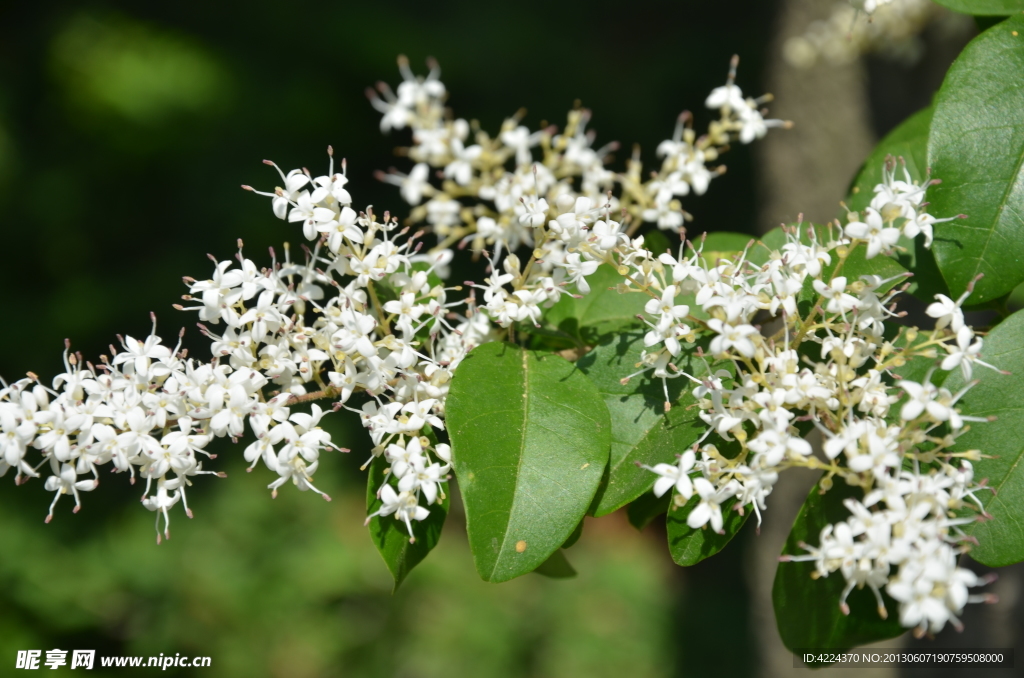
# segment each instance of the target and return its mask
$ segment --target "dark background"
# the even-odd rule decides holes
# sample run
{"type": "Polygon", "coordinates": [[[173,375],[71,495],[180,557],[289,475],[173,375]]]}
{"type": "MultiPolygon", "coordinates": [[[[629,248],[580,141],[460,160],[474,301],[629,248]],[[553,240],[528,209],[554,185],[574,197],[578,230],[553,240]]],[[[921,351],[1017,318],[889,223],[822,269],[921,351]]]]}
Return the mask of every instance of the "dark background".
{"type": "MultiPolygon", "coordinates": [[[[599,142],[622,141],[617,167],[637,142],[649,164],[682,109],[692,109],[701,130],[710,117],[702,101],[724,79],[732,53],[742,57],[738,84],[751,95],[761,94],[778,3],[767,0],[721,2],[285,3],[257,0],[246,3],[44,2],[0,12],[0,375],[12,381],[31,369],[47,382],[58,370],[65,336],[88,357],[104,354],[117,333],[146,335],[152,310],[166,339],[187,327],[186,343],[199,358],[209,352],[190,316],[171,309],[184,291],[181,276],[208,277],[208,252],[227,259],[243,237],[248,256],[265,265],[267,247],[302,240],[295,227],[274,219],[268,200],[240,190],[240,183],[270,191],[280,180],[261,160],[323,172],[328,143],[347,161],[355,204],[405,212],[396,190],[371,178],[374,170],[409,167],[392,149],[407,144],[407,131],[384,136],[363,91],[379,80],[397,83],[396,55],[405,53],[420,74],[427,56],[438,58],[455,113],[492,131],[522,106],[526,125],[560,124],[576,99],[592,109],[599,142]]],[[[726,553],[685,572],[672,566],[657,528],[638,534],[619,516],[591,522],[571,556],[581,576],[568,583],[531,576],[497,587],[477,581],[456,512],[441,545],[394,597],[387,573],[362,527],[365,437],[340,416],[334,440],[353,449],[350,457],[325,458],[317,482],[336,498],[330,505],[288,487],[272,502],[263,486],[272,479],[264,468],[246,476],[237,449],[221,446],[229,480],[203,479],[189,494],[196,521],[172,512],[174,540],[155,547],[151,514],[135,504],[141,489],[111,477],[76,516],[65,499],[51,525],[42,525],[50,497],[36,480],[19,489],[6,477],[0,491],[0,666],[12,667],[17,649],[98,649],[100,654],[210,654],[217,676],[587,676],[754,675],[760,670],[743,562],[754,536],[748,529],[726,553]]],[[[757,233],[771,226],[758,223],[757,162],[749,147],[736,147],[723,159],[730,169],[705,196],[685,200],[696,234],[706,229],[757,233]]],[[[878,135],[927,102],[941,79],[901,66],[872,64],[869,94],[878,135]]]]}

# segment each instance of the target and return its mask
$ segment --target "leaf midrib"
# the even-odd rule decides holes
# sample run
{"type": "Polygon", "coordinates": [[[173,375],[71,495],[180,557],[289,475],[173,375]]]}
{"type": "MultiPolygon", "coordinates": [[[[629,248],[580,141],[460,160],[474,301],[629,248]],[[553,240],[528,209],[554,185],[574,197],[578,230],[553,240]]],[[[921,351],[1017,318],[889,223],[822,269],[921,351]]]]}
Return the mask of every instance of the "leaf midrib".
{"type": "MultiPolygon", "coordinates": [[[[961,260],[968,259],[975,259],[977,263],[973,267],[973,271],[968,277],[972,278],[977,275],[985,262],[985,257],[996,229],[996,225],[1001,222],[1003,213],[1019,177],[1024,166],[1024,151],[1018,155],[1010,180],[1006,182],[1006,187],[991,222],[991,227],[985,228],[986,232],[981,252],[977,257],[962,257],[961,260]]],[[[1019,48],[1011,46],[999,50],[999,54],[1006,52],[1014,52],[1019,48]]],[[[1018,124],[1006,126],[1012,129],[1019,129],[1023,126],[1018,124]]],[[[985,130],[987,127],[971,128],[972,132],[985,130]]],[[[968,74],[964,74],[965,79],[968,74]]]]}
{"type": "Polygon", "coordinates": [[[522,472],[522,467],[525,454],[527,434],[527,425],[530,395],[529,390],[529,352],[521,349],[522,361],[522,417],[522,421],[518,460],[516,467],[512,497],[500,545],[488,579],[493,579],[503,558],[511,527],[512,515],[516,505],[515,500],[520,488],[519,482],[522,472]]]}
{"type": "Polygon", "coordinates": [[[1016,458],[1011,465],[1002,481],[992,487],[996,493],[989,504],[1003,504],[999,492],[1020,464],[1021,461],[1024,456],[1024,447],[1021,450],[1017,452],[1016,458]]]}
{"type": "MultiPolygon", "coordinates": [[[[992,227],[988,229],[985,238],[981,253],[978,258],[978,262],[971,277],[977,274],[985,261],[985,255],[993,237],[997,229],[997,225],[1002,221],[1002,217],[1008,203],[1010,195],[1013,193],[1021,174],[1021,170],[1024,165],[1024,151],[1018,155],[1013,172],[1010,178],[1006,183],[1006,187],[1002,197],[997,207],[996,212],[992,220],[992,227]]],[[[1016,128],[1022,127],[1019,124],[1016,128]]]]}

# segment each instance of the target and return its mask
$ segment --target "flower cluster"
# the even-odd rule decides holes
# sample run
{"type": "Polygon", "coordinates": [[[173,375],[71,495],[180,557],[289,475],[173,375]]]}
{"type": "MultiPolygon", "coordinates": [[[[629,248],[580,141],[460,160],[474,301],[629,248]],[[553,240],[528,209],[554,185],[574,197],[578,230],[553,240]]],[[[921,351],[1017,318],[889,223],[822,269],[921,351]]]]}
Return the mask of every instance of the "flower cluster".
{"type": "Polygon", "coordinates": [[[185,278],[187,310],[199,313],[201,331],[211,340],[212,361],[199,362],[163,345],[154,331],[142,341],[128,337],[96,366],[66,350],[66,371],[46,387],[33,375],[0,389],[0,475],[14,467],[17,483],[51,467],[45,486],[59,497],[95,489],[101,465],[147,479],[143,503],[169,524],[169,509],[184,498],[191,477],[207,473],[200,459],[212,438],[255,436],[243,453],[251,469],[261,462],[279,477],[268,486],[275,492],[286,483],[324,495],[312,482],[322,451],[337,449],[319,423],[326,413],[343,408],[357,413],[372,442],[371,462],[382,472],[375,517],[394,516],[415,540],[416,527],[445,496],[452,458],[444,437],[445,402],[453,373],[470,349],[542,325],[545,310],[564,294],[589,295],[588,279],[604,264],[621,276],[617,291],[646,299],[640,319],[647,326],[639,371],[621,377],[661,380],[670,410],[668,379],[689,378],[708,432],[675,463],[655,465],[655,494],[672,492],[677,509],[695,499],[686,519],[690,527],[723,530],[723,510],[762,512],[781,471],[794,467],[821,469],[823,491],[837,478],[864,491],[863,500],[849,502],[852,518],[827,528],[806,556],[824,576],[839,569],[851,587],[885,588],[900,604],[903,624],[933,631],[957,617],[977,579],[955,565],[955,555],[966,550],[960,519],[947,512],[978,503],[971,464],[980,453],[950,451],[969,418],[956,411],[958,398],[932,376],[959,368],[968,380],[980,359],[982,340],[963,322],[962,303],[942,296],[926,312],[937,320],[932,332],[905,329],[894,343],[885,332],[903,274],[853,276],[857,266],[895,250],[901,237],[931,239],[936,218],[926,212],[925,189],[889,160],[869,207],[827,227],[788,227],[743,250],[714,258],[701,241],[658,254],[636,232],[644,222],[685,234],[681,195],[704,192],[722,167],[710,168],[731,141],[749,142],[786,123],[765,118],[761,99],[746,98],[735,83],[736,59],[726,82],[705,101],[719,116],[699,138],[683,113],[672,138],[659,145],[662,167],[644,182],[638,154],[621,174],[605,166],[613,144],[594,150],[588,110],[572,110],[565,130],[530,131],[513,116],[494,137],[448,114],[436,64],[426,78],[414,76],[402,58],[403,81],[394,92],[382,84],[370,99],[383,114],[382,130],[412,128],[411,171],[379,175],[413,205],[411,222],[423,222],[439,242],[424,252],[424,231],[413,232],[391,215],[353,209],[345,163],[318,177],[305,170],[279,171],[281,185],[267,195],[277,217],[299,225],[310,244],[300,264],[289,251],[262,270],[239,250],[236,261],[215,261],[210,279],[185,278]],[[460,286],[446,285],[455,246],[488,258],[487,278],[460,286]],[[893,375],[910,359],[937,363],[920,383],[893,375]],[[691,352],[707,363],[706,375],[690,375],[677,365],[691,352]],[[824,436],[823,455],[817,456],[804,436],[815,428],[824,436]],[[41,453],[41,460],[28,461],[30,447],[41,453]]]}
{"type": "Polygon", "coordinates": [[[931,225],[939,221],[925,211],[924,186],[916,185],[906,173],[898,180],[890,157],[869,207],[860,215],[850,212],[845,226],[785,230],[784,244],[777,250],[759,244],[711,265],[697,249],[687,258],[661,254],[664,276],[662,299],[649,303],[648,362],[662,378],[691,378],[708,431],[739,447],[734,455],[725,455],[715,444],[696,445],[673,464],[659,464],[649,469],[660,476],[653,491],[660,496],[673,488],[676,507],[699,497],[686,519],[689,525],[722,531],[724,509],[762,511],[780,472],[795,466],[822,470],[821,490],[832,488],[835,477],[864,491],[863,501],[847,500],[852,518],[823,530],[818,547],[806,546],[809,555],[784,558],[814,561],[821,577],[839,570],[847,583],[839,605],[847,615],[846,597],[854,586],[868,586],[875,592],[883,618],[882,586],[900,603],[900,622],[922,633],[953,622],[966,602],[985,598],[966,594],[966,587],[981,583],[972,573],[956,566],[956,556],[969,548],[959,526],[977,519],[956,517],[950,512],[974,506],[982,511],[971,464],[981,453],[950,451],[967,421],[987,421],[959,414],[955,406],[970,385],[955,394],[932,381],[934,372],[958,369],[969,380],[975,365],[991,366],[979,359],[983,341],[965,324],[961,307],[969,291],[955,302],[942,294],[926,311],[937,323],[929,334],[906,327],[895,342],[885,338],[885,323],[897,315],[889,305],[904,274],[888,279],[866,274],[855,280],[843,274],[844,267],[892,252],[900,236],[932,238],[931,225]],[[695,322],[710,330],[708,377],[699,379],[674,368],[670,358],[680,351],[677,336],[692,335],[695,322]],[[936,363],[921,382],[900,378],[892,371],[915,359],[936,363]],[[823,435],[823,459],[816,456],[803,435],[813,427],[823,435]],[[700,311],[675,303],[676,293],[688,291],[700,311]],[[782,319],[773,335],[765,331],[769,317],[782,319]],[[766,322],[759,331],[752,323],[759,314],[766,322]]]}
{"type": "Polygon", "coordinates": [[[920,34],[926,25],[944,14],[943,8],[928,0],[863,0],[863,2],[837,2],[830,16],[826,19],[813,22],[802,35],[790,38],[785,44],[783,54],[788,63],[798,68],[810,68],[820,61],[837,65],[847,64],[867,53],[879,53],[890,58],[913,63],[919,59],[924,47],[920,34]],[[862,11],[867,14],[866,18],[857,16],[862,11]]]}
{"type": "Polygon", "coordinates": [[[443,249],[429,255],[418,254],[421,244],[386,213],[380,222],[370,208],[357,214],[352,208],[345,172],[334,172],[333,157],[327,174],[316,178],[301,170],[279,171],[283,185],[271,194],[275,215],[301,224],[306,238],[316,242],[303,265],[276,267],[264,275],[281,283],[277,294],[262,292],[258,304],[248,309],[235,289],[219,281],[193,282],[191,298],[202,292],[201,317],[214,323],[224,319],[227,328],[222,336],[203,328],[214,341],[213,352],[238,369],[254,365],[282,392],[271,399],[273,412],[248,421],[256,439],[245,451],[246,459],[254,465],[260,460],[282,477],[270,486],[275,489],[290,478],[302,489],[311,488],[316,456],[330,438],[317,425],[323,411],[313,403],[313,414],[300,414],[299,445],[290,441],[280,452],[275,446],[294,437],[292,424],[275,408],[323,398],[358,414],[373,443],[371,461],[382,456],[388,466],[388,479],[397,481],[397,488],[387,483],[378,490],[384,506],[374,515],[395,515],[414,537],[412,522],[429,516],[428,506],[443,499],[451,459],[449,446],[426,434],[430,429],[443,430],[444,403],[452,371],[471,348],[493,337],[485,316],[455,317],[451,309],[464,304],[451,300],[438,274],[444,274],[453,252],[443,249]],[[372,397],[357,409],[346,404],[357,390],[372,397]],[[286,450],[298,449],[287,456],[288,466],[281,461],[286,450]]]}
{"type": "Polygon", "coordinates": [[[412,222],[425,221],[441,239],[440,248],[470,244],[475,253],[490,248],[495,259],[522,246],[545,248],[539,257],[548,270],[567,259],[566,250],[574,248],[588,231],[608,249],[625,234],[631,234],[645,222],[654,222],[661,229],[679,232],[688,216],[678,199],[691,193],[704,194],[711,180],[725,171],[723,166],[712,166],[734,139],[746,143],[763,137],[770,127],[789,125],[781,120],[766,119],[762,106],[771,97],[747,98],[734,82],[738,60],[734,57],[726,84],[712,91],[705,104],[720,115],[699,138],[691,125],[694,117],[688,112],[681,113],[672,138],[660,143],[656,153],[663,158],[660,169],[645,180],[638,151],[633,155],[624,174],[611,171],[606,165],[609,154],[619,147],[615,142],[594,149],[595,134],[587,129],[592,113],[579,107],[569,113],[566,128],[560,132],[552,127],[532,131],[521,123],[523,112],[505,120],[496,136],[472,127],[465,119],[453,118],[444,105],[446,91],[435,63],[426,79],[414,76],[403,58],[399,61],[405,79],[394,92],[384,83],[368,93],[374,106],[383,113],[382,130],[411,128],[413,145],[404,152],[416,163],[407,175],[394,171],[379,177],[400,187],[403,198],[413,206],[412,222]],[[432,167],[444,178],[439,187],[429,182],[432,167]],[[601,215],[621,215],[630,223],[626,226],[601,215]]]}
{"type": "Polygon", "coordinates": [[[387,175],[412,205],[430,198],[413,219],[425,219],[442,242],[424,255],[419,235],[399,227],[397,219],[353,210],[344,163],[336,172],[332,152],[327,174],[315,177],[305,170],[279,171],[282,185],[269,195],[275,216],[301,225],[304,238],[315,242],[302,263],[293,262],[286,244],[284,260],[261,269],[239,249],[236,261],[216,261],[210,279],[184,278],[189,291],[178,309],[198,312],[201,330],[211,341],[212,362],[199,362],[163,345],[155,330],[144,341],[128,337],[96,366],[66,350],[66,370],[47,387],[34,375],[0,389],[0,476],[13,467],[19,483],[51,467],[44,486],[55,494],[48,521],[60,496],[72,494],[78,511],[81,493],[97,487],[100,465],[146,478],[143,505],[164,518],[163,536],[169,537],[169,509],[184,498],[191,477],[206,473],[201,458],[213,437],[256,436],[243,453],[252,470],[260,461],[279,477],[269,485],[274,492],[287,482],[329,498],[312,483],[321,452],[336,448],[319,424],[326,411],[312,401],[324,399],[358,413],[373,442],[372,457],[387,465],[378,516],[395,515],[415,538],[412,521],[426,518],[431,504],[442,500],[451,460],[449,447],[428,432],[443,430],[444,403],[453,370],[472,347],[505,336],[499,329],[521,320],[539,320],[541,306],[558,299],[570,279],[585,294],[587,275],[630,237],[608,214],[621,209],[637,228],[644,219],[679,230],[684,216],[676,196],[703,191],[721,168],[707,169],[732,138],[750,142],[781,122],[763,118],[759,100],[745,98],[735,83],[735,59],[726,85],[712,92],[707,105],[720,111],[720,119],[698,140],[682,115],[674,138],[661,144],[662,169],[653,180],[641,184],[638,158],[622,176],[603,167],[611,146],[593,150],[585,110],[571,111],[567,130],[531,132],[510,118],[494,140],[479,131],[467,147],[467,122],[446,119],[442,105],[445,90],[435,66],[428,78],[416,78],[400,58],[404,79],[394,95],[385,85],[372,103],[384,112],[382,129],[412,127],[415,145],[408,153],[418,163],[408,176],[387,175]],[[481,286],[485,305],[478,309],[474,300],[449,300],[454,288],[443,285],[453,253],[447,246],[470,240],[478,253],[488,245],[506,273],[494,272],[481,286]],[[513,251],[523,243],[538,247],[524,271],[513,251]],[[427,183],[428,165],[444,168],[445,184],[439,189],[427,183]],[[357,390],[370,396],[358,409],[346,404],[357,390]],[[544,160],[535,163],[531,149],[540,146],[544,160]],[[42,460],[28,461],[29,449],[40,451],[42,460]],[[621,185],[623,198],[604,191],[621,185]],[[481,201],[472,207],[459,202],[467,197],[481,201]],[[312,411],[292,411],[310,402],[312,411]]]}
{"type": "Polygon", "coordinates": [[[51,521],[56,503],[63,494],[73,495],[76,513],[80,507],[80,493],[94,490],[99,484],[99,467],[110,464],[115,471],[128,471],[134,483],[136,470],[146,481],[143,505],[168,519],[168,509],[180,501],[191,516],[184,493],[193,476],[215,472],[203,470],[201,456],[213,457],[203,450],[214,435],[226,435],[227,425],[220,416],[215,428],[210,414],[222,411],[227,401],[235,402],[235,392],[245,399],[267,381],[253,370],[235,371],[184,359],[183,353],[163,345],[153,333],[143,341],[129,337],[122,339],[123,352],[112,349],[113,359],[105,356],[101,365],[83,364],[81,357],[64,350],[65,372],[55,377],[49,389],[33,374],[0,390],[0,475],[14,468],[16,484],[38,477],[40,468],[47,465],[51,473],[45,480],[45,489],[55,493],[46,521],[51,521]],[[30,447],[42,452],[42,460],[31,464],[27,457],[30,447]]]}

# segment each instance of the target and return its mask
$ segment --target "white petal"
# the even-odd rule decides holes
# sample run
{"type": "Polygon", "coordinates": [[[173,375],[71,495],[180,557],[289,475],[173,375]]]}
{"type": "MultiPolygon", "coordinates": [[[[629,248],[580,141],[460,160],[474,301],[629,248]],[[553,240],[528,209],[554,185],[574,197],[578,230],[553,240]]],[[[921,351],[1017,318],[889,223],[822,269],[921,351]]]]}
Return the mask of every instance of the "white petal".
{"type": "Polygon", "coordinates": [[[691,512],[687,518],[687,525],[693,529],[697,529],[705,525],[711,517],[711,507],[705,502],[701,502],[691,512]]]}

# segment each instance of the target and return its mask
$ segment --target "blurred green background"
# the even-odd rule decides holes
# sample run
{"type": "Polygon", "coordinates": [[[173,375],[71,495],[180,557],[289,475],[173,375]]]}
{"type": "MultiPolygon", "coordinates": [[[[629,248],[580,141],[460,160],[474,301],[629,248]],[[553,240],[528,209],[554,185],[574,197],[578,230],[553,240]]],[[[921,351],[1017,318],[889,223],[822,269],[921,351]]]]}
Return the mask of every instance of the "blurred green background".
{"type": "MultiPolygon", "coordinates": [[[[493,130],[520,107],[528,108],[526,124],[561,123],[576,99],[592,109],[599,142],[640,143],[648,163],[684,108],[695,110],[699,130],[709,118],[702,101],[724,79],[732,53],[741,54],[740,85],[757,95],[774,3],[757,0],[733,2],[728,22],[716,2],[616,3],[333,3],[87,2],[23,3],[0,11],[0,225],[2,260],[0,374],[10,381],[32,369],[47,381],[59,370],[63,339],[94,359],[120,333],[146,335],[152,310],[166,338],[184,325],[193,355],[209,355],[191,316],[170,309],[184,291],[182,275],[208,276],[207,252],[227,259],[241,236],[250,258],[266,263],[266,247],[301,241],[294,228],[273,218],[268,200],[239,190],[240,183],[271,190],[279,178],[261,160],[325,171],[327,144],[347,160],[355,203],[403,211],[397,191],[372,179],[373,170],[408,167],[392,150],[408,141],[402,132],[385,137],[363,91],[379,80],[397,82],[396,55],[405,53],[420,73],[428,55],[438,58],[455,113],[493,130]]],[[[569,555],[581,576],[566,582],[531,575],[501,586],[482,583],[475,574],[458,511],[452,512],[441,545],[393,596],[390,577],[362,525],[366,438],[350,421],[335,416],[334,439],[354,452],[325,458],[316,481],[336,499],[330,504],[288,488],[273,502],[266,468],[245,474],[239,447],[219,446],[226,480],[205,478],[189,493],[196,520],[172,512],[172,540],[155,546],[152,514],[138,505],[141,488],[111,476],[75,516],[65,502],[50,525],[42,524],[50,497],[36,481],[17,488],[8,476],[0,487],[0,676],[11,673],[18,649],[97,649],[99,655],[209,655],[214,667],[194,674],[225,676],[649,676],[750,674],[754,659],[727,650],[749,640],[740,546],[718,564],[685,573],[670,563],[662,532],[637,533],[620,515],[590,523],[569,555]]],[[[755,232],[754,165],[748,148],[736,148],[726,159],[730,172],[706,196],[686,201],[697,227],[755,232]]]]}
{"type": "MultiPolygon", "coordinates": [[[[302,240],[296,228],[273,218],[268,200],[240,190],[241,183],[270,190],[279,179],[261,160],[324,172],[328,143],[347,161],[355,204],[405,212],[396,190],[373,180],[373,171],[409,167],[393,148],[407,144],[407,132],[384,136],[363,91],[378,81],[397,82],[396,55],[405,53],[421,74],[428,55],[439,59],[454,113],[492,130],[523,106],[529,127],[561,123],[576,99],[593,109],[597,142],[622,141],[616,168],[637,142],[648,164],[681,110],[692,109],[700,131],[711,115],[702,107],[708,91],[723,83],[731,54],[741,55],[739,83],[749,95],[765,91],[781,12],[806,0],[677,1],[488,4],[458,0],[443,3],[107,2],[33,2],[0,9],[0,317],[0,375],[11,381],[32,370],[48,381],[59,371],[64,337],[89,358],[105,352],[117,333],[145,336],[154,310],[165,338],[185,325],[192,356],[209,355],[192,316],[175,312],[184,274],[205,279],[211,267],[205,253],[228,259],[240,236],[256,263],[267,263],[266,247],[302,240]]],[[[96,649],[100,655],[209,655],[211,670],[169,670],[167,675],[469,677],[766,676],[764,627],[774,632],[760,570],[779,553],[773,541],[757,556],[752,524],[720,556],[685,571],[672,565],[659,527],[636,533],[619,514],[587,523],[582,539],[568,554],[580,577],[556,582],[532,574],[501,586],[481,583],[473,568],[456,500],[439,547],[393,596],[390,577],[362,525],[367,439],[350,418],[332,416],[335,442],[354,451],[324,458],[316,483],[335,498],[330,504],[288,488],[271,501],[266,468],[246,475],[239,448],[219,440],[217,465],[229,479],[202,478],[189,493],[196,520],[174,511],[171,541],[155,546],[152,514],[138,505],[141,488],[116,475],[84,499],[84,510],[75,516],[65,500],[51,525],[42,524],[50,498],[37,480],[17,488],[8,476],[0,482],[0,675],[9,675],[18,649],[96,649]],[[757,585],[762,606],[750,605],[757,585]]],[[[684,201],[696,218],[690,234],[712,229],[756,233],[777,223],[765,217],[765,176],[774,165],[739,145],[722,158],[730,170],[705,195],[684,201]]],[[[928,101],[941,78],[943,63],[926,79],[911,68],[873,62],[863,88],[865,138],[883,133],[928,101]]],[[[854,151],[823,199],[829,216],[866,149],[854,151]]],[[[812,86],[804,103],[790,101],[794,144],[814,122],[794,114],[822,96],[812,86]]],[[[778,543],[806,490],[797,488],[789,515],[780,497],[778,543]]],[[[847,136],[833,133],[827,142],[840,149],[847,136]]],[[[802,199],[819,189],[814,171],[802,199]]],[[[830,147],[811,149],[829,163],[830,147]]]]}

